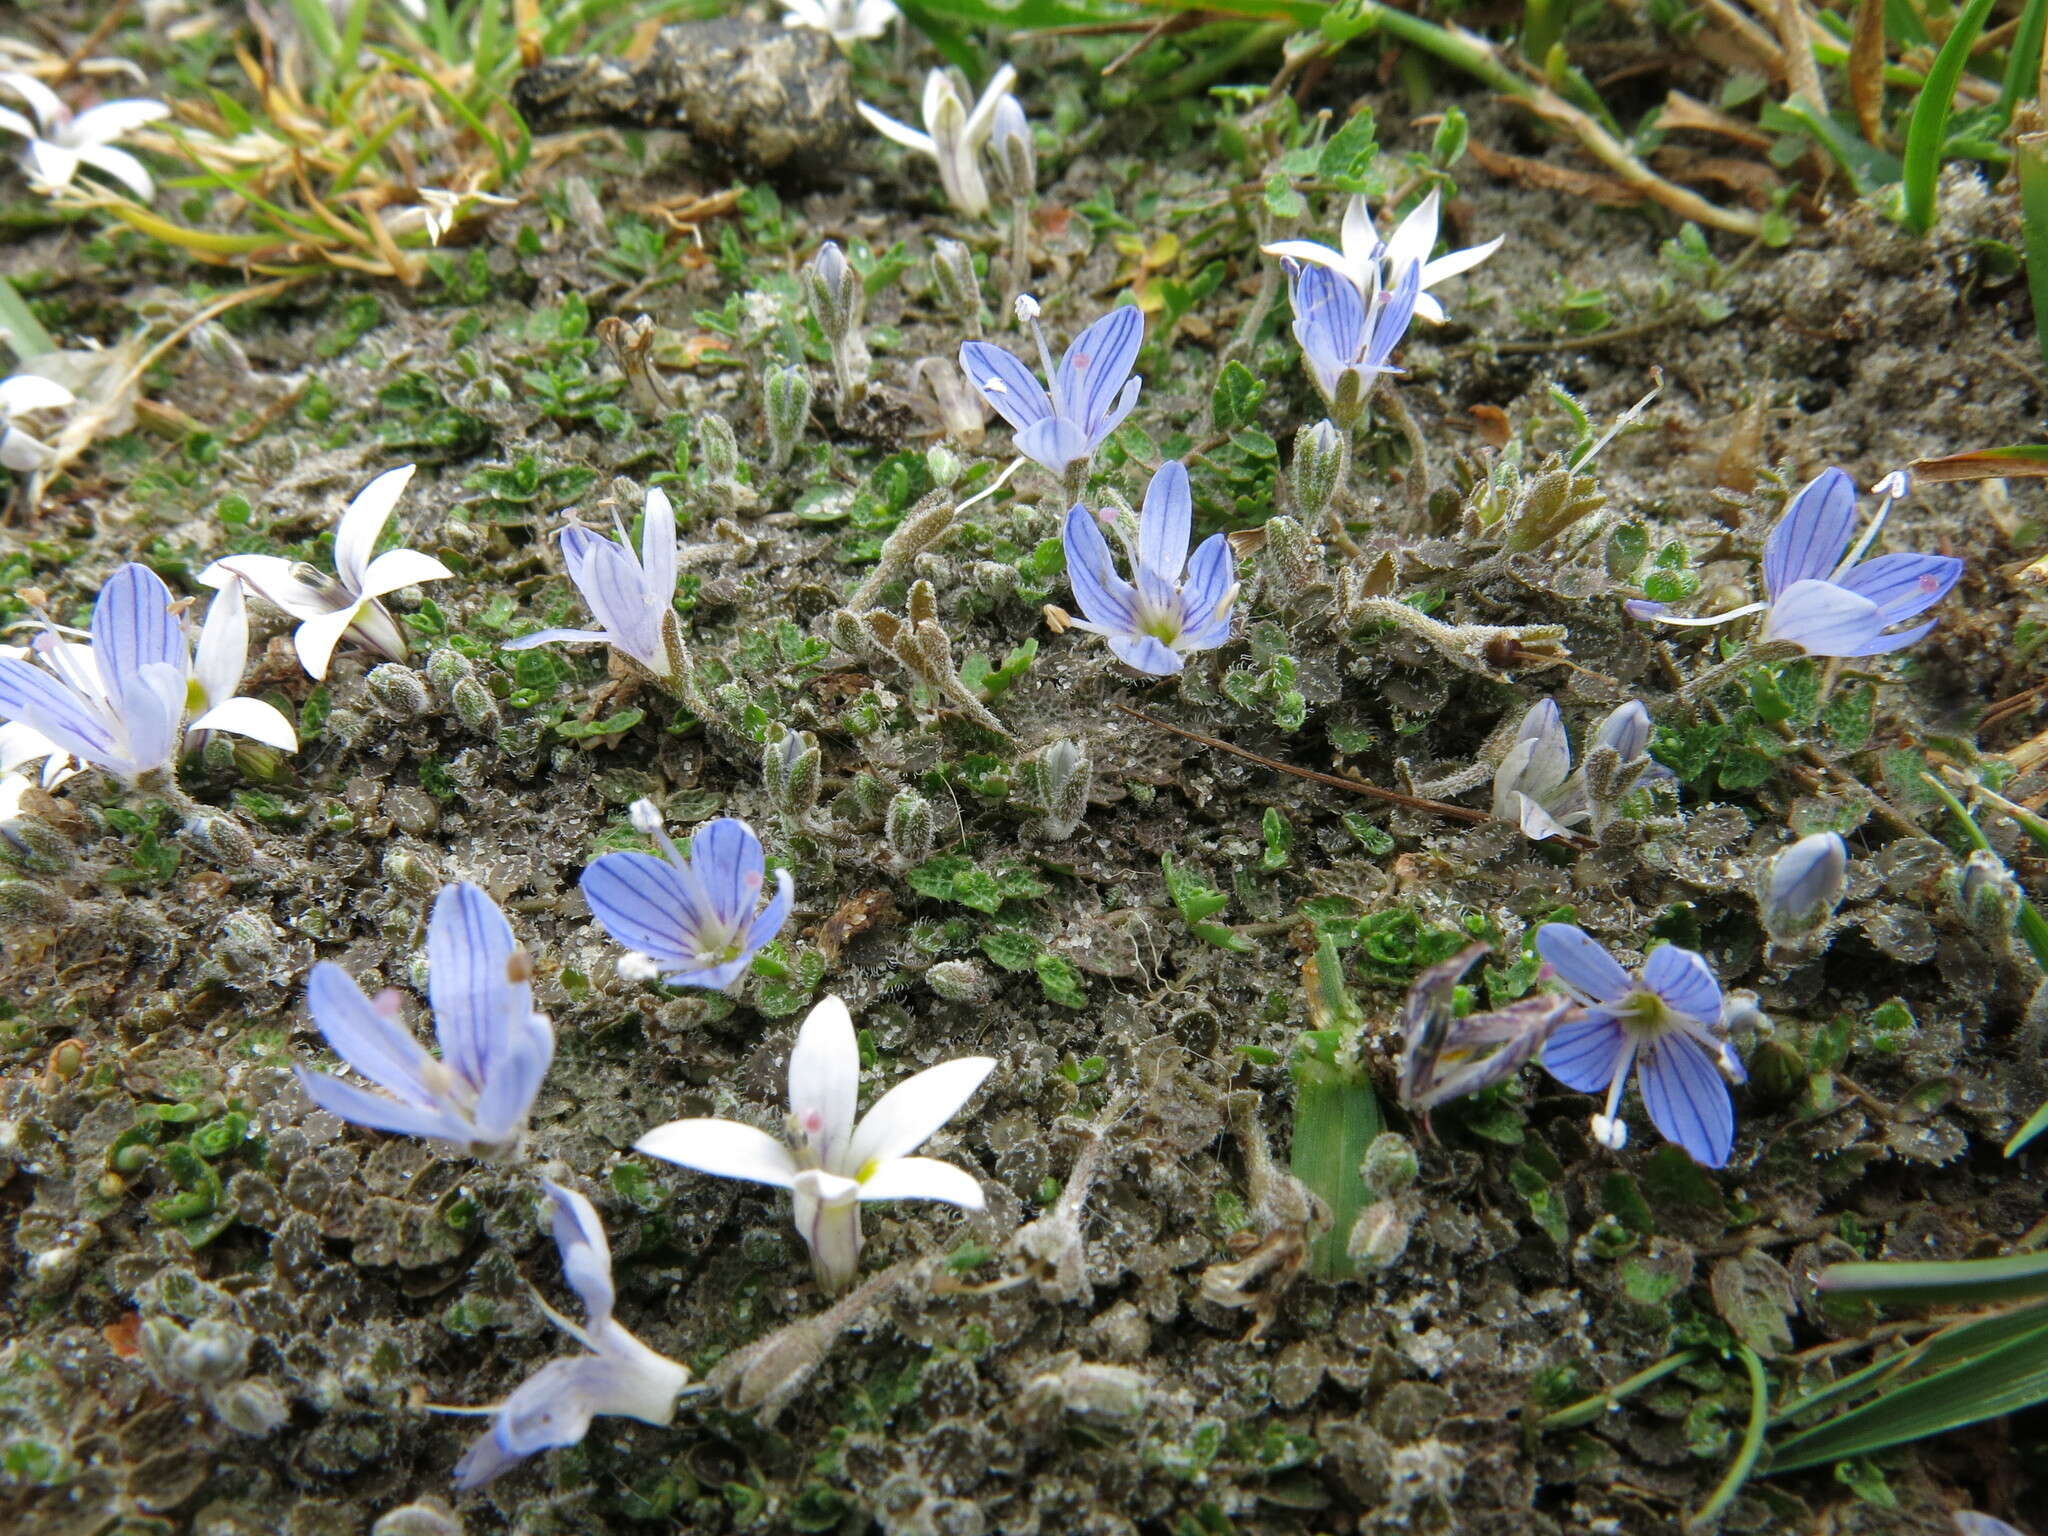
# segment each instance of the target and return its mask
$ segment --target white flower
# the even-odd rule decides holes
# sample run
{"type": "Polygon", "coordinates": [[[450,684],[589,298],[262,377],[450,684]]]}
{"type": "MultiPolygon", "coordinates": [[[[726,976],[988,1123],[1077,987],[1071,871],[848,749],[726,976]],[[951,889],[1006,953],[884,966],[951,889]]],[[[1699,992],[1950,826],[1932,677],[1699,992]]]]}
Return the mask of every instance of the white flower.
{"type": "Polygon", "coordinates": [[[937,68],[928,75],[921,108],[926,131],[921,133],[884,115],[862,101],[856,108],[869,124],[892,141],[935,159],[948,201],[962,214],[971,217],[987,214],[991,204],[979,157],[992,132],[997,108],[1016,80],[1015,68],[1006,64],[993,76],[970,111],[955,78],[937,68]]]}
{"type": "Polygon", "coordinates": [[[409,651],[402,629],[378,599],[405,586],[451,577],[452,573],[438,559],[411,549],[393,549],[371,559],[374,548],[416,466],[406,465],[377,476],[348,504],[337,527],[334,550],[337,580],[309,565],[277,556],[237,555],[215,561],[199,574],[201,584],[219,588],[239,578],[259,595],[301,622],[295,636],[295,648],[308,675],[323,680],[335,647],[346,632],[391,660],[404,660],[409,651]]]}
{"type": "Polygon", "coordinates": [[[1363,295],[1397,286],[1400,272],[1419,264],[1422,276],[1414,313],[1435,324],[1446,319],[1441,304],[1425,291],[1446,278],[1466,272],[1491,256],[1501,245],[1505,236],[1431,260],[1439,225],[1439,193],[1433,188],[1418,206],[1399,223],[1391,237],[1383,242],[1375,227],[1367,199],[1356,194],[1350,199],[1341,225],[1341,251],[1316,242],[1293,240],[1262,246],[1265,253],[1320,265],[1346,276],[1363,295]]]}
{"type": "Polygon", "coordinates": [[[453,226],[470,215],[475,206],[513,207],[519,199],[476,191],[458,191],[422,186],[418,191],[418,203],[416,213],[431,245],[438,246],[453,226]]]}
{"type": "Polygon", "coordinates": [[[984,1208],[983,1192],[974,1176],[946,1162],[909,1155],[963,1108],[996,1064],[990,1057],[960,1058],[920,1072],[882,1096],[856,1126],[855,1117],[860,1061],[854,1030],[844,1000],[829,995],[812,1010],[799,1031],[788,1062],[789,1104],[785,1143],[750,1125],[718,1119],[681,1120],[655,1128],[637,1141],[636,1150],[716,1176],[753,1181],[792,1190],[796,1226],[810,1248],[818,1282],[827,1291],[843,1290],[855,1274],[861,1243],[859,1202],[906,1199],[936,1200],[974,1211],[984,1208]]]}
{"type": "Polygon", "coordinates": [[[783,0],[786,7],[782,22],[786,28],[811,28],[829,33],[842,47],[854,41],[880,37],[901,13],[891,0],[783,0]]]}
{"type": "Polygon", "coordinates": [[[36,411],[62,409],[77,403],[71,390],[53,380],[31,373],[22,373],[0,381],[0,466],[24,472],[40,468],[50,460],[54,451],[39,439],[12,423],[15,416],[36,411]]]}
{"type": "Polygon", "coordinates": [[[112,146],[114,141],[134,129],[167,116],[171,109],[162,102],[139,99],[107,101],[75,115],[45,84],[22,72],[0,73],[0,84],[23,100],[34,115],[34,122],[12,109],[0,107],[0,128],[23,136],[28,142],[24,163],[38,192],[51,193],[70,185],[82,165],[94,168],[121,182],[145,203],[153,197],[154,185],[148,170],[133,155],[112,146]]]}

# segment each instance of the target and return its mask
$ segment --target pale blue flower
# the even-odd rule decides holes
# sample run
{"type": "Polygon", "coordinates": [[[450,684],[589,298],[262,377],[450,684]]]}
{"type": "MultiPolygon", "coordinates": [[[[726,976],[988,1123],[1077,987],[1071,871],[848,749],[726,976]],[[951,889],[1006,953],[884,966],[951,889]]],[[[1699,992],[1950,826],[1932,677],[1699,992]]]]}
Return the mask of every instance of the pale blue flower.
{"type": "Polygon", "coordinates": [[[1638,979],[1631,977],[1602,946],[1575,925],[1552,923],[1538,929],[1537,948],[1550,971],[1581,1006],[1551,1033],[1542,1055],[1542,1065],[1568,1088],[1607,1093],[1605,1111],[1592,1117],[1595,1138],[1614,1151],[1627,1144],[1627,1127],[1618,1114],[1622,1092],[1633,1067],[1647,1109],[1658,1130],[1702,1165],[1717,1168],[1726,1164],[1735,1134],[1733,1106],[1723,1074],[1737,1082],[1745,1081],[1743,1068],[1726,1041],[1722,1023],[1723,997],[1719,983],[1700,954],[1668,944],[1651,951],[1638,979]]]}
{"type": "Polygon", "coordinates": [[[1804,837],[1777,852],[1767,866],[1761,910],[1764,927],[1773,939],[1787,941],[1810,933],[1834,913],[1845,893],[1848,855],[1844,840],[1834,832],[1821,832],[1804,837]]]}
{"type": "Polygon", "coordinates": [[[1143,338],[1143,314],[1134,306],[1120,306],[1081,331],[1055,367],[1037,318],[1038,306],[1026,296],[1018,300],[1018,309],[1032,327],[1051,392],[1041,386],[1026,364],[1004,348],[980,341],[963,342],[959,357],[961,370],[983,397],[1016,431],[1016,450],[1064,479],[1071,464],[1086,462],[1136,405],[1143,379],[1131,376],[1143,338]]]}
{"type": "Polygon", "coordinates": [[[314,1021],[332,1049],[355,1071],[384,1090],[376,1094],[333,1075],[297,1069],[305,1090],[320,1108],[362,1127],[445,1141],[486,1152],[515,1146],[523,1134],[532,1103],[553,1056],[554,1038],[548,1020],[532,1009],[530,962],[492,898],[472,883],[445,885],[434,904],[427,931],[428,989],[441,1056],[431,1055],[399,1020],[400,996],[389,988],[371,1000],[346,970],[326,961],[314,966],[306,997],[314,1021]]]}
{"type": "Polygon", "coordinates": [[[1616,801],[1640,784],[1674,778],[1670,770],[1647,756],[1654,723],[1643,703],[1634,700],[1615,709],[1598,726],[1586,752],[1589,767],[1598,753],[1612,754],[1602,785],[1605,796],[1596,795],[1584,768],[1573,772],[1569,741],[1556,703],[1544,698],[1526,713],[1511,747],[1494,774],[1492,813],[1497,819],[1514,822],[1533,841],[1569,835],[1573,829],[1589,824],[1597,832],[1613,817],[1616,801]]]}
{"type": "Polygon", "coordinates": [[[1861,558],[1877,536],[1893,503],[1908,493],[1903,474],[1889,476],[1877,486],[1880,508],[1853,547],[1856,494],[1854,483],[1842,469],[1826,469],[1791,499],[1766,545],[1764,563],[1765,600],[1709,617],[1671,617],[1666,604],[1634,599],[1624,605],[1631,617],[1684,626],[1716,625],[1763,611],[1762,640],[1792,642],[1810,656],[1850,658],[1883,654],[1909,647],[1932,630],[1934,619],[1899,631],[1891,628],[1920,614],[1947,594],[1961,577],[1965,562],[1955,557],[1908,553],[1861,558]]]}
{"type": "Polygon", "coordinates": [[[596,1415],[624,1416],[661,1427],[672,1423],[679,1395],[690,1381],[689,1369],[648,1347],[613,1318],[614,1293],[608,1240],[593,1206],[581,1193],[542,1180],[553,1207],[552,1229],[566,1279],[582,1300],[587,1318],[581,1327],[541,1304],[549,1320],[584,1346],[589,1353],[545,1364],[494,1410],[492,1429],[472,1444],[454,1469],[456,1487],[464,1492],[483,1485],[539,1451],[580,1443],[596,1415]]]}
{"type": "Polygon", "coordinates": [[[668,837],[652,801],[635,801],[631,809],[634,827],[659,842],[665,858],[630,851],[605,854],[585,868],[579,883],[591,910],[613,939],[635,952],[620,968],[630,974],[715,990],[724,988],[744,972],[755,953],[777,935],[793,902],[793,882],[787,869],[776,871],[777,893],[766,909],[757,911],[766,876],[761,841],[745,822],[728,817],[709,821],[694,833],[687,859],[668,837]]]}
{"type": "Polygon", "coordinates": [[[1103,635],[1116,656],[1138,671],[1161,677],[1182,671],[1184,654],[1219,647],[1230,637],[1232,608],[1238,591],[1232,553],[1225,535],[1213,534],[1188,558],[1193,504],[1187,474],[1180,461],[1167,461],[1156,471],[1148,487],[1139,522],[1136,547],[1130,551],[1134,582],[1119,576],[1096,518],[1081,504],[1071,508],[1062,531],[1069,576],[1076,600],[1086,617],[1070,620],[1073,627],[1103,635]]]}
{"type": "Polygon", "coordinates": [[[1347,277],[1326,266],[1285,259],[1294,318],[1293,330],[1315,383],[1341,426],[1353,425],[1381,375],[1401,372],[1389,359],[1412,321],[1423,275],[1422,267],[1412,262],[1395,271],[1392,288],[1378,285],[1379,266],[1366,269],[1374,283],[1362,291],[1347,277]]]}
{"type": "Polygon", "coordinates": [[[48,621],[29,649],[35,661],[0,655],[0,719],[16,720],[63,752],[130,782],[173,766],[185,739],[187,707],[202,706],[191,730],[228,730],[292,752],[298,743],[290,722],[273,705],[233,695],[240,683],[246,643],[240,591],[222,592],[210,608],[195,660],[176,601],[162,579],[142,564],[128,563],[111,574],[97,596],[90,633],[85,639],[48,621]]]}
{"type": "Polygon", "coordinates": [[[637,557],[623,527],[617,528],[616,542],[580,526],[570,525],[560,535],[564,567],[602,628],[591,630],[564,628],[544,629],[503,643],[502,650],[521,650],[556,641],[598,641],[626,654],[657,677],[668,678],[673,670],[670,632],[676,623],[673,605],[677,574],[676,523],[671,501],[659,488],[648,490],[644,505],[642,545],[637,557]]]}

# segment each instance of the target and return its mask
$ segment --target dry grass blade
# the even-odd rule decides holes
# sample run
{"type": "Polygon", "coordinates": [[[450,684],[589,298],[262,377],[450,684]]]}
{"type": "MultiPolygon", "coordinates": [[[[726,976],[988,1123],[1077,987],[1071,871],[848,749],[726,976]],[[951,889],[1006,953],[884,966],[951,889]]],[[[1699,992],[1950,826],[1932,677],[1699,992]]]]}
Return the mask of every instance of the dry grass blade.
{"type": "Polygon", "coordinates": [[[1883,107],[1886,42],[1883,0],[1860,0],[1854,23],[1847,71],[1851,100],[1860,131],[1872,147],[1883,148],[1883,107]]]}

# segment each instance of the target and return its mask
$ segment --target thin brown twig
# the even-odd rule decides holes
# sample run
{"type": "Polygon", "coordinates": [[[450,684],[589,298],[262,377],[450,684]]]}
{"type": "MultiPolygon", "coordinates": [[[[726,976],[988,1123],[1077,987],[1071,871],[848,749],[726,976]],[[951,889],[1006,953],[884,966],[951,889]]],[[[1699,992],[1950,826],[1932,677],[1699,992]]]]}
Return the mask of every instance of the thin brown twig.
{"type": "Polygon", "coordinates": [[[62,68],[50,83],[53,87],[62,84],[76,74],[82,64],[122,20],[132,0],[116,0],[107,13],[71,54],[66,59],[62,68]]]}
{"type": "MultiPolygon", "coordinates": [[[[1491,814],[1471,808],[1402,793],[1341,776],[1311,770],[1258,754],[1226,741],[1181,727],[1123,703],[1114,701],[1113,706],[1124,714],[1183,738],[1285,774],[1414,809],[1475,824],[1487,824],[1497,820],[1491,814]]],[[[1588,839],[1574,838],[1574,845],[1583,848],[1595,847],[1588,839]]]]}

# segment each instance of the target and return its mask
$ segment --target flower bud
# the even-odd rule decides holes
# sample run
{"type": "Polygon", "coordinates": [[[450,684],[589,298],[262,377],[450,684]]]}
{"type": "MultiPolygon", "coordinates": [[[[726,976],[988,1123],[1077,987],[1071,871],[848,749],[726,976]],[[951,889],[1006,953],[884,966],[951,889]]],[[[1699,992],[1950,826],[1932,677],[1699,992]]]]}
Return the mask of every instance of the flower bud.
{"type": "Polygon", "coordinates": [[[972,255],[964,243],[941,238],[934,243],[932,259],[935,285],[940,306],[963,323],[970,333],[978,335],[981,329],[982,298],[979,279],[974,269],[972,255]]]}
{"type": "Polygon", "coordinates": [[[1072,835],[1085,815],[1092,776],[1092,763],[1082,748],[1071,739],[1062,739],[1045,748],[1037,757],[1032,785],[1035,802],[1044,816],[1038,832],[1049,841],[1060,841],[1072,835]]]}
{"type": "Polygon", "coordinates": [[[769,469],[779,470],[788,463],[807,426],[814,392],[808,368],[799,365],[772,370],[767,376],[764,387],[769,469]]]}
{"type": "Polygon", "coordinates": [[[997,101],[988,147],[995,180],[1002,194],[1013,201],[1029,198],[1035,191],[1037,178],[1034,141],[1023,108],[1014,95],[1006,93],[997,101]]]}
{"type": "Polygon", "coordinates": [[[1998,947],[2007,942],[2024,898],[2015,878],[1995,853],[1981,849],[1971,852],[1955,881],[1956,905],[1964,921],[1979,938],[1998,947]]]}
{"type": "Polygon", "coordinates": [[[716,412],[706,412],[697,422],[697,456],[709,478],[715,483],[734,480],[740,466],[737,440],[731,425],[724,416],[716,412]]]}
{"type": "Polygon", "coordinates": [[[386,850],[381,863],[381,873],[389,884],[403,893],[420,898],[434,895],[441,886],[440,874],[427,859],[405,848],[394,846],[386,850]]]}
{"type": "Polygon", "coordinates": [[[1842,901],[1846,884],[1847,850],[1842,838],[1834,832],[1812,834],[1775,853],[1765,869],[1761,910],[1764,927],[1774,941],[1785,943],[1804,937],[1822,925],[1842,901]]]}
{"type": "Polygon", "coordinates": [[[430,710],[432,701],[424,679],[413,669],[397,662],[385,662],[373,668],[364,683],[374,707],[388,719],[399,722],[411,721],[424,715],[430,710]]]}
{"type": "Polygon", "coordinates": [[[1405,1252],[1410,1236],[1410,1221],[1392,1200],[1380,1200],[1362,1210],[1347,1239],[1347,1254],[1361,1267],[1370,1270],[1384,1270],[1397,1262],[1405,1252]]]}
{"type": "Polygon", "coordinates": [[[451,647],[439,647],[429,653],[423,669],[428,680],[443,695],[449,695],[461,681],[475,677],[474,668],[468,658],[451,647]]]}
{"type": "Polygon", "coordinates": [[[866,771],[860,771],[855,774],[848,786],[848,793],[859,815],[869,824],[882,819],[891,806],[890,793],[887,785],[875,775],[866,771]]]}
{"type": "Polygon", "coordinates": [[[864,308],[865,293],[862,281],[838,244],[828,239],[799,274],[813,316],[829,341],[838,342],[859,326],[864,308]]]}
{"type": "Polygon", "coordinates": [[[287,1422],[290,1415],[289,1406],[274,1385],[265,1378],[253,1377],[235,1383],[212,1398],[212,1407],[220,1419],[236,1432],[254,1438],[265,1438],[287,1422]]]}
{"type": "Polygon", "coordinates": [[[183,836],[222,869],[241,869],[253,864],[258,851],[249,833],[232,817],[218,814],[200,816],[185,825],[183,836]]]}
{"type": "Polygon", "coordinates": [[[67,875],[77,867],[77,852],[70,839],[55,826],[37,815],[23,813],[0,824],[0,860],[26,873],[36,874],[67,875]]]}
{"type": "Polygon", "coordinates": [[[1383,1132],[1370,1143],[1360,1169],[1360,1175],[1368,1190],[1378,1199],[1387,1200],[1404,1192],[1417,1180],[1418,1160],[1413,1147],[1406,1137],[1396,1132],[1383,1132]]]}
{"type": "Polygon", "coordinates": [[[1807,1078],[1807,1067],[1803,1057],[1792,1045],[1780,1039],[1771,1039],[1755,1047],[1748,1056],[1749,1090],[1753,1096],[1766,1103],[1788,1103],[1799,1094],[1807,1078]]]}
{"type": "Polygon", "coordinates": [[[71,912],[72,902],[64,893],[27,880],[0,880],[0,928],[53,928],[63,923],[71,912]]]}
{"type": "Polygon", "coordinates": [[[458,680],[452,689],[451,702],[456,714],[466,728],[479,735],[494,736],[503,723],[496,700],[482,681],[472,675],[458,680]]]}
{"type": "Polygon", "coordinates": [[[792,731],[779,725],[763,749],[762,766],[764,784],[780,812],[788,817],[803,817],[818,801],[822,759],[816,738],[812,733],[792,731]]]}
{"type": "Polygon", "coordinates": [[[1347,437],[1331,420],[1325,419],[1297,431],[1290,477],[1295,507],[1302,523],[1312,527],[1325,515],[1345,483],[1349,469],[1350,451],[1347,437]]]}
{"type": "Polygon", "coordinates": [[[1275,601],[1282,604],[1328,582],[1320,548],[1299,521],[1283,514],[1270,518],[1265,526],[1265,541],[1260,552],[1262,564],[1272,581],[1268,590],[1275,601]]]}
{"type": "Polygon", "coordinates": [[[920,865],[930,856],[934,841],[934,817],[930,801],[913,789],[904,788],[889,802],[884,821],[885,838],[890,852],[905,865],[920,865]]]}
{"type": "Polygon", "coordinates": [[[943,490],[952,488],[958,481],[965,467],[959,455],[944,444],[935,444],[926,452],[926,466],[935,486],[943,490]]]}
{"type": "Polygon", "coordinates": [[[991,995],[986,971],[975,961],[957,959],[938,962],[925,971],[926,979],[932,991],[943,1000],[959,1003],[981,1003],[991,995]]]}

